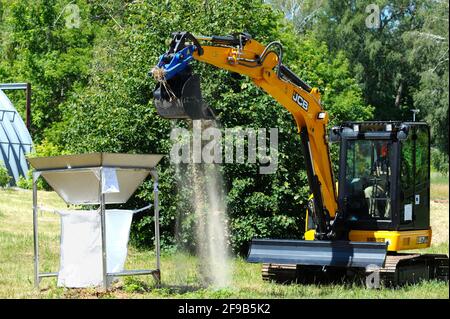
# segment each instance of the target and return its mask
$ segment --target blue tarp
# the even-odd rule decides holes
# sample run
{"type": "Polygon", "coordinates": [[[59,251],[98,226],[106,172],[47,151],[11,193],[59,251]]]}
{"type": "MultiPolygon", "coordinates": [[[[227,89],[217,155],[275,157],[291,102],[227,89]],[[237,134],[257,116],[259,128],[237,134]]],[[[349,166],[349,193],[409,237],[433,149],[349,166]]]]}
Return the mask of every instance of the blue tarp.
{"type": "Polygon", "coordinates": [[[28,165],[25,156],[32,151],[32,140],[28,130],[24,122],[15,108],[4,92],[0,89],[0,164],[7,168],[12,179],[13,186],[18,180],[20,176],[26,176],[28,169],[28,165]]]}

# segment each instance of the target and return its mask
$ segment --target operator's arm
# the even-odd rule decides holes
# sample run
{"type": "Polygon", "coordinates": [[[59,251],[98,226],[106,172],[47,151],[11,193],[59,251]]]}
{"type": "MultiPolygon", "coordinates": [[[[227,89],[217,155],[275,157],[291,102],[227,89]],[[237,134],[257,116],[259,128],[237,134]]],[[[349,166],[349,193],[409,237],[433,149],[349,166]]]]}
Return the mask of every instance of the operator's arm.
{"type": "Polygon", "coordinates": [[[190,59],[194,59],[234,72],[250,77],[254,83],[270,95],[292,114],[296,122],[298,130],[301,135],[308,176],[308,181],[314,195],[316,213],[320,215],[318,220],[320,231],[326,232],[324,224],[328,217],[333,218],[337,211],[337,204],[328,146],[326,138],[326,125],[329,117],[320,104],[320,94],[317,88],[311,88],[286,67],[281,62],[282,48],[280,42],[273,42],[265,47],[247,35],[243,34],[225,37],[194,37],[188,33],[176,33],[169,50],[160,60],[158,64],[158,69],[164,69],[166,81],[184,72],[190,59]],[[194,44],[186,44],[187,40],[192,41],[194,44]],[[278,53],[272,49],[278,48],[278,53]],[[182,53],[177,56],[177,51],[182,53]]]}

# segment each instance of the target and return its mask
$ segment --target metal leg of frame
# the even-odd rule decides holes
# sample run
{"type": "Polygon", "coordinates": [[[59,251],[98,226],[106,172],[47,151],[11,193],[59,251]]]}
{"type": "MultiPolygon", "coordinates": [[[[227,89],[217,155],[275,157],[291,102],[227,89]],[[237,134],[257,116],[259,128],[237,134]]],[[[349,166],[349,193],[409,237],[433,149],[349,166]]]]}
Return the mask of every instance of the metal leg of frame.
{"type": "Polygon", "coordinates": [[[39,258],[38,235],[38,218],[37,195],[37,180],[39,177],[40,173],[34,171],[32,175],[33,187],[33,226],[34,248],[34,282],[35,288],[39,289],[39,284],[40,280],[39,275],[39,258]]]}
{"type": "Polygon", "coordinates": [[[101,225],[102,248],[102,265],[103,283],[103,287],[105,291],[108,289],[108,285],[107,264],[106,241],[106,221],[105,223],[106,218],[105,213],[106,215],[105,208],[105,195],[103,194],[102,183],[103,175],[102,177],[103,170],[101,167],[100,172],[100,203],[101,225]]]}
{"type": "Polygon", "coordinates": [[[155,235],[155,239],[156,261],[156,266],[157,274],[156,272],[157,285],[159,286],[161,282],[160,265],[160,240],[159,217],[159,210],[158,187],[158,174],[156,170],[152,172],[152,173],[154,181],[154,213],[155,235]]]}

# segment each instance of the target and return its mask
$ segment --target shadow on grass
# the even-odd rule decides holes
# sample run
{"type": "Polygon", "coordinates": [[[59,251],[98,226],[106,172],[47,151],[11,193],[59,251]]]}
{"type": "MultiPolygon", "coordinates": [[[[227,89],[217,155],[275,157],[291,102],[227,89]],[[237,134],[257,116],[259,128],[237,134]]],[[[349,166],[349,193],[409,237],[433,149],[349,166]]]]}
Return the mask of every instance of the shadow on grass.
{"type": "MultiPolygon", "coordinates": [[[[197,285],[178,285],[164,284],[157,285],[155,282],[149,283],[139,280],[133,278],[120,283],[115,283],[106,291],[99,287],[75,288],[61,288],[61,297],[69,299],[98,299],[121,298],[129,298],[131,294],[142,294],[142,295],[151,293],[162,296],[175,295],[181,295],[189,293],[192,293],[203,290],[208,287],[197,285]]],[[[48,288],[40,289],[40,292],[47,292],[52,289],[48,288]]]]}
{"type": "Polygon", "coordinates": [[[183,294],[195,292],[206,289],[207,287],[199,285],[175,285],[163,284],[158,287],[155,287],[155,289],[159,289],[159,290],[167,292],[169,294],[183,294]]]}
{"type": "Polygon", "coordinates": [[[162,283],[158,285],[154,282],[150,283],[130,277],[122,285],[117,287],[125,292],[143,294],[153,292],[160,295],[170,295],[177,294],[181,295],[183,294],[195,292],[206,288],[208,287],[197,284],[180,284],[172,284],[162,283]]]}

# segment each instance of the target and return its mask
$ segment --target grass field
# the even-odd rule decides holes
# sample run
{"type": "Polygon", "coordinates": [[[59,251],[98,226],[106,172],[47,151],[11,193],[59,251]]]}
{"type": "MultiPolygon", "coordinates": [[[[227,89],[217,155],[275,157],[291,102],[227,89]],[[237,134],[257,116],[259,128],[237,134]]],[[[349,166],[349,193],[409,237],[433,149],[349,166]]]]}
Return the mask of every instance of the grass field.
{"type": "MultiPolygon", "coordinates": [[[[153,279],[149,277],[130,277],[121,279],[110,292],[105,293],[98,289],[68,289],[56,287],[56,279],[42,279],[40,293],[33,288],[33,250],[32,227],[32,194],[28,190],[0,190],[0,298],[449,298],[449,290],[448,283],[430,281],[395,289],[369,290],[358,284],[320,285],[303,285],[297,284],[285,285],[263,282],[260,276],[260,265],[247,263],[242,259],[237,258],[232,261],[233,276],[231,287],[220,289],[202,287],[197,273],[198,261],[196,257],[179,254],[162,254],[162,286],[158,288],[154,287],[153,279]]],[[[448,179],[433,175],[431,211],[433,234],[433,247],[422,252],[448,253],[449,193],[448,179]]],[[[59,254],[59,216],[44,212],[39,216],[40,226],[41,271],[52,272],[57,271],[59,254]]],[[[153,251],[140,251],[130,247],[126,268],[137,269],[152,267],[149,263],[154,261],[153,251]]],[[[55,208],[64,208],[66,204],[53,192],[40,192],[39,196],[40,200],[39,204],[55,208]]]]}

